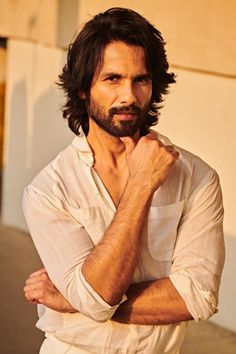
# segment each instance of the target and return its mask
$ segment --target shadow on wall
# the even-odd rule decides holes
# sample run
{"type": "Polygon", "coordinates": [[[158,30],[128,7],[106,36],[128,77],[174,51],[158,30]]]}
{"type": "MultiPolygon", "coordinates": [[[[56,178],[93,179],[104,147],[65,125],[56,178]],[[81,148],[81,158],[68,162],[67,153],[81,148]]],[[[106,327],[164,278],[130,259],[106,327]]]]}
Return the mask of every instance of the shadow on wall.
{"type": "MultiPolygon", "coordinates": [[[[9,106],[10,116],[14,118],[6,122],[6,127],[5,127],[7,135],[6,140],[4,145],[7,146],[7,151],[4,152],[4,164],[3,183],[6,188],[5,191],[3,187],[4,194],[12,193],[14,194],[19,182],[23,177],[24,179],[25,170],[27,167],[27,158],[26,160],[28,146],[27,145],[27,141],[28,133],[26,128],[28,121],[28,108],[27,103],[28,101],[26,83],[24,79],[15,84],[11,97],[11,100],[9,106]],[[14,169],[15,173],[13,174],[8,174],[9,169],[14,169]],[[10,132],[14,132],[14,136],[10,135],[10,132]]],[[[3,201],[4,204],[4,198],[3,201]]]]}
{"type": "Polygon", "coordinates": [[[53,85],[39,97],[34,106],[33,119],[33,133],[31,139],[31,171],[32,169],[31,175],[37,173],[48,163],[55,158],[56,155],[72,140],[72,136],[67,136],[68,130],[66,121],[62,119],[62,114],[58,112],[60,111],[59,102],[59,94],[53,85]]]}

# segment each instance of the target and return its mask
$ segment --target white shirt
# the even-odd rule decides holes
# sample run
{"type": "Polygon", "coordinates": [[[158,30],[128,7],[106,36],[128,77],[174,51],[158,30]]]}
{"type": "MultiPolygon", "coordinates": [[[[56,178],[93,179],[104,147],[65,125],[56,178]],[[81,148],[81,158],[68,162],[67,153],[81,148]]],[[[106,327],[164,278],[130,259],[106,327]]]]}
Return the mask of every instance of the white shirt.
{"type": "MultiPolygon", "coordinates": [[[[25,190],[23,201],[23,209],[30,232],[38,252],[51,279],[58,289],[79,312],[74,314],[57,312],[40,305],[37,327],[61,340],[93,353],[123,353],[176,354],[182,344],[187,322],[183,322],[166,325],[143,325],[123,324],[110,320],[119,305],[111,306],[100,297],[85,280],[81,271],[82,263],[102,238],[116,212],[116,208],[108,192],[93,167],[94,157],[86,138],[83,134],[79,136],[47,166],[42,170],[25,190]]],[[[141,252],[132,283],[169,277],[186,304],[189,311],[196,321],[207,319],[217,311],[219,285],[224,261],[224,248],[222,222],[223,218],[222,196],[218,177],[215,171],[199,158],[181,148],[175,147],[180,154],[173,171],[153,196],[146,227],[144,231],[141,252]]],[[[167,138],[158,133],[158,137],[165,144],[171,144],[167,138]]],[[[104,273],[104,286],[106,286],[106,277],[104,273]]],[[[122,301],[126,300],[125,293],[122,301]]]]}

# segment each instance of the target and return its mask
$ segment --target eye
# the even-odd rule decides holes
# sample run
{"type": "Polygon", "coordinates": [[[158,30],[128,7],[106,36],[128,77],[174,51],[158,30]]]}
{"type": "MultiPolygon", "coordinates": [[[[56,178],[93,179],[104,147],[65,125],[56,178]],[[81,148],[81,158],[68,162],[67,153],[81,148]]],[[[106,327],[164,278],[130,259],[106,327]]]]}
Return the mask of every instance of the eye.
{"type": "Polygon", "coordinates": [[[149,84],[151,80],[149,76],[145,75],[141,75],[141,76],[136,77],[134,81],[134,82],[138,84],[142,84],[146,85],[144,84],[149,84]]]}
{"type": "Polygon", "coordinates": [[[118,75],[113,75],[108,77],[104,80],[112,83],[118,83],[120,79],[120,76],[118,75]]]}

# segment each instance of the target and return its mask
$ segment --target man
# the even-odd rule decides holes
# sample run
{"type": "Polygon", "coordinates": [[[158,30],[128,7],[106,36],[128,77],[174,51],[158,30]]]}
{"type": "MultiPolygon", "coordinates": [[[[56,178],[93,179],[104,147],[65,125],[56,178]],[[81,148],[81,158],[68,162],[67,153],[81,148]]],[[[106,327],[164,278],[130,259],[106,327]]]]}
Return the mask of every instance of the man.
{"type": "Polygon", "coordinates": [[[60,83],[67,95],[64,113],[72,130],[77,136],[69,146],[33,180],[24,193],[23,208],[30,231],[45,268],[30,275],[25,284],[25,295],[29,302],[40,304],[38,327],[46,332],[46,338],[41,348],[40,354],[48,353],[179,353],[188,320],[205,320],[216,312],[220,280],[224,259],[224,249],[222,227],[223,212],[220,186],[216,172],[199,158],[180,148],[174,147],[167,138],[150,130],[151,126],[157,123],[160,104],[169,84],[174,82],[174,75],[167,72],[168,66],[161,34],[145,19],[134,11],[120,8],[114,8],[96,16],[86,24],[70,47],[67,62],[60,77],[60,83]]]}

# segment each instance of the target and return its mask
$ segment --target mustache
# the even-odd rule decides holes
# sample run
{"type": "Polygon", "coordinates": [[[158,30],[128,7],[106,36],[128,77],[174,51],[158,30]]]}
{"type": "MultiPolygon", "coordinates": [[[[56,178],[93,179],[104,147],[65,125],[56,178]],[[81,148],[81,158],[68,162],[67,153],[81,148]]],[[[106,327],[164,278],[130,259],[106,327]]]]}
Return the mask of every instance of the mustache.
{"type": "Polygon", "coordinates": [[[130,106],[126,106],[114,107],[109,110],[109,112],[111,115],[116,114],[130,114],[137,115],[142,111],[141,108],[140,108],[135,105],[128,105],[130,106]]]}

